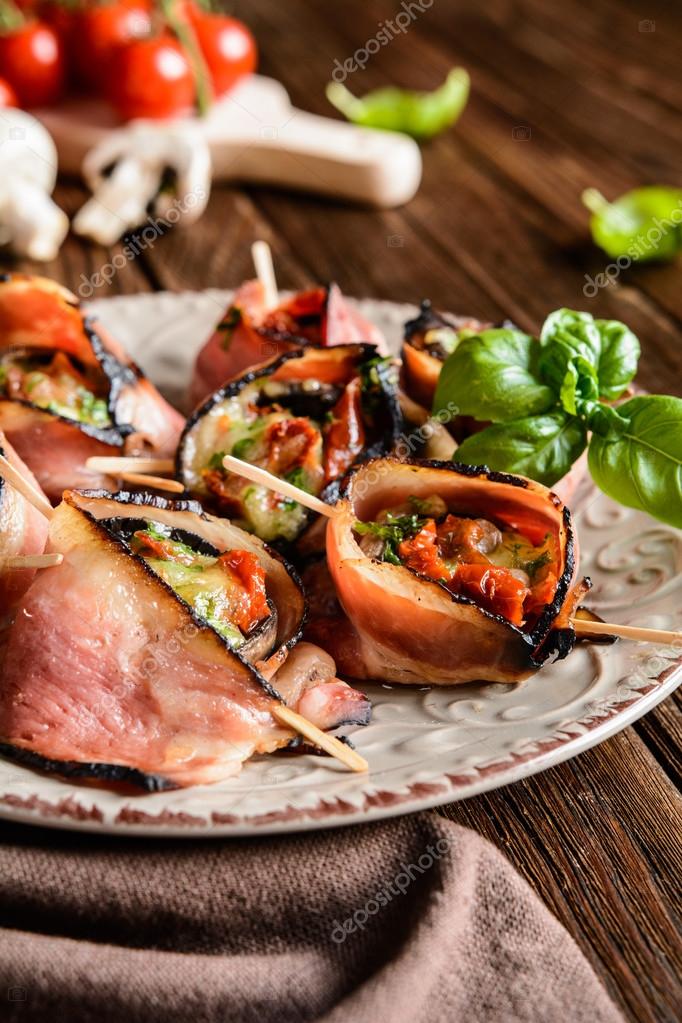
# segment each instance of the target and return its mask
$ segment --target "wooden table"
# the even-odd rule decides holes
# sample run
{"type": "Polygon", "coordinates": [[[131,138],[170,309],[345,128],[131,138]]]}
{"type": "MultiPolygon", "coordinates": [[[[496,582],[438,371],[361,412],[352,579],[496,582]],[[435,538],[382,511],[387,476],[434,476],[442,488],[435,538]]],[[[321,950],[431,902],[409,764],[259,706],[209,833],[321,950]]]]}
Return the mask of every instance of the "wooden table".
{"type": "MultiPolygon", "coordinates": [[[[640,382],[650,390],[680,393],[682,384],[682,313],[680,265],[633,269],[592,298],[584,298],[585,275],[598,273],[607,261],[589,243],[580,191],[594,185],[610,197],[641,183],[682,184],[679,141],[682,136],[682,11],[664,0],[597,0],[551,4],[543,0],[486,0],[486,4],[425,0],[408,31],[383,48],[346,84],[357,93],[390,81],[421,88],[434,87],[453,64],[463,64],[472,74],[474,94],[459,126],[424,148],[425,176],[419,196],[404,209],[385,213],[343,208],[323,200],[262,190],[216,188],[204,219],[190,231],[172,230],[114,276],[109,293],[235,285],[251,273],[249,245],[259,235],[272,243],[282,287],[297,287],[316,280],[337,279],[348,293],[414,302],[427,295],[440,307],[494,320],[510,317],[525,329],[536,330],[548,311],[566,305],[625,320],[643,340],[640,382]]],[[[676,919],[680,896],[682,819],[679,697],[674,697],[633,727],[568,763],[503,790],[442,809],[445,816],[476,829],[500,847],[576,939],[629,1020],[678,1020],[682,998],[676,919]]],[[[343,62],[401,8],[396,0],[334,4],[310,0],[244,0],[234,5],[253,27],[262,47],[261,71],[283,80],[297,106],[330,114],[322,91],[337,58],[343,62]]],[[[114,254],[69,238],[58,261],[43,270],[74,288],[114,254]]],[[[63,184],[58,198],[72,213],[84,198],[78,184],[63,184]]]]}

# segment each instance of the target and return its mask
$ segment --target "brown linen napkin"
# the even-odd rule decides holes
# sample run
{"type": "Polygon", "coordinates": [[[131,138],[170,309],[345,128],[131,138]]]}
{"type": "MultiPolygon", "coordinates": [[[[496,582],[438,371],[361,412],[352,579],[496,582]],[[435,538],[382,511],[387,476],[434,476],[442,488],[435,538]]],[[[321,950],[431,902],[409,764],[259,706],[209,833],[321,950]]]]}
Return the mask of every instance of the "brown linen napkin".
{"type": "Polygon", "coordinates": [[[576,945],[499,852],[473,832],[429,813],[378,824],[284,837],[243,840],[168,841],[98,837],[4,825],[0,843],[0,1018],[7,1021],[89,1021],[125,1023],[322,1023],[548,1023],[617,1023],[622,1020],[576,945]]]}

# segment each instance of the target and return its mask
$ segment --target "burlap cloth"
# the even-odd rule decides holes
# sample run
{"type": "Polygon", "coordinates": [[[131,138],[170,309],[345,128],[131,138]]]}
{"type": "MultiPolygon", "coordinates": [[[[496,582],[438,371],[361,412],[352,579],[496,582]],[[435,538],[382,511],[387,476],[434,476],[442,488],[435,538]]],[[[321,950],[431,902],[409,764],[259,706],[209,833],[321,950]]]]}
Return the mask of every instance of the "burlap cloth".
{"type": "Polygon", "coordinates": [[[615,1023],[621,1019],[578,947],[499,852],[474,833],[429,813],[383,823],[325,832],[255,840],[173,841],[118,839],[3,825],[0,830],[0,1019],[9,1021],[159,1023],[299,1023],[313,1020],[328,1023],[526,1023],[615,1023]]]}

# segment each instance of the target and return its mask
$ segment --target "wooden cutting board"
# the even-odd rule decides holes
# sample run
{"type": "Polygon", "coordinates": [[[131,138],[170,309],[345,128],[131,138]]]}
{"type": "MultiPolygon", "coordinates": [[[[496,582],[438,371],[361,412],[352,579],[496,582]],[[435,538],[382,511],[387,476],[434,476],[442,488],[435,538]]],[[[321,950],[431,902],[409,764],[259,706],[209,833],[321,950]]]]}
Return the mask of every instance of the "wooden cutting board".
{"type": "MultiPolygon", "coordinates": [[[[284,87],[273,79],[253,74],[213,106],[205,119],[191,118],[191,123],[199,128],[210,146],[214,180],[252,182],[314,192],[385,208],[403,205],[415,195],[421,179],[421,155],[415,140],[398,133],[373,130],[294,109],[284,87]]],[[[120,126],[111,107],[98,100],[76,99],[36,113],[56,142],[61,172],[79,175],[86,152],[120,126]]]]}

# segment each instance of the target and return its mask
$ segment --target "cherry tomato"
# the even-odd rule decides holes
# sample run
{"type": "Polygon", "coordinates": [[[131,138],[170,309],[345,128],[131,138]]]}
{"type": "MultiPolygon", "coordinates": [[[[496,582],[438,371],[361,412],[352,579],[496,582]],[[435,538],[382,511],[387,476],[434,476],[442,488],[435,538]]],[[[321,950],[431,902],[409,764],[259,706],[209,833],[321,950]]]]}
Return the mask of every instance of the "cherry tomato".
{"type": "Polygon", "coordinates": [[[221,15],[205,14],[200,12],[192,14],[191,18],[200,48],[207,64],[215,94],[219,96],[232,89],[238,80],[256,69],[257,61],[257,49],[254,37],[245,25],[237,19],[221,15]]]}
{"type": "Polygon", "coordinates": [[[18,106],[18,100],[15,91],[5,79],[0,78],[0,108],[7,107],[13,107],[18,106]]]}
{"type": "Polygon", "coordinates": [[[124,121],[135,118],[161,119],[180,115],[193,110],[196,94],[195,81],[189,61],[177,40],[168,33],[132,42],[117,48],[112,54],[107,70],[106,94],[124,121]]]}
{"type": "Polygon", "coordinates": [[[80,81],[96,87],[102,85],[106,78],[108,65],[114,51],[119,46],[150,35],[151,27],[151,14],[148,4],[141,0],[119,0],[114,2],[84,8],[73,15],[72,38],[76,44],[73,48],[73,62],[80,81]]]}
{"type": "Polygon", "coordinates": [[[31,107],[48,105],[58,100],[63,90],[65,72],[62,44],[57,34],[49,25],[36,21],[31,21],[14,30],[0,35],[0,66],[3,76],[13,88],[22,107],[31,107]]]}

